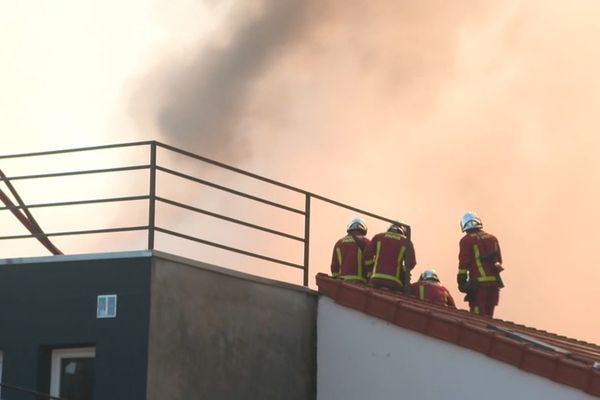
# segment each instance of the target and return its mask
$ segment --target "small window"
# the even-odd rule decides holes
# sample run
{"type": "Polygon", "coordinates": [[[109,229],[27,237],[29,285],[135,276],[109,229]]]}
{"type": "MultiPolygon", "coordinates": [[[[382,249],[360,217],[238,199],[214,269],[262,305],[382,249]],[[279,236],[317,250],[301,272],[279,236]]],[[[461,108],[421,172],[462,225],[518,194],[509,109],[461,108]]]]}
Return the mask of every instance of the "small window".
{"type": "Polygon", "coordinates": [[[114,295],[97,295],[97,318],[115,318],[117,310],[117,296],[113,294],[114,295]]]}
{"type": "Polygon", "coordinates": [[[51,378],[50,394],[53,396],[67,398],[71,400],[92,400],[93,396],[94,370],[95,348],[73,348],[71,349],[58,349],[52,351],[51,378]]]}

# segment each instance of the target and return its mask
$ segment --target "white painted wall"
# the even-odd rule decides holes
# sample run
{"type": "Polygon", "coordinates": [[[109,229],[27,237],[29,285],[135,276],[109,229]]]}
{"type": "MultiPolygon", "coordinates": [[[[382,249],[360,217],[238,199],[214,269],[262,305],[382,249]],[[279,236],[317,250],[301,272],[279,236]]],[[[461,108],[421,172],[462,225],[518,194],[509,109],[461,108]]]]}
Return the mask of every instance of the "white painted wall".
{"type": "Polygon", "coordinates": [[[451,399],[472,400],[540,399],[551,400],[580,399],[598,399],[581,391],[526,372],[488,357],[480,353],[395,326],[384,321],[336,304],[328,297],[320,296],[317,323],[317,400],[409,399],[451,399]]]}

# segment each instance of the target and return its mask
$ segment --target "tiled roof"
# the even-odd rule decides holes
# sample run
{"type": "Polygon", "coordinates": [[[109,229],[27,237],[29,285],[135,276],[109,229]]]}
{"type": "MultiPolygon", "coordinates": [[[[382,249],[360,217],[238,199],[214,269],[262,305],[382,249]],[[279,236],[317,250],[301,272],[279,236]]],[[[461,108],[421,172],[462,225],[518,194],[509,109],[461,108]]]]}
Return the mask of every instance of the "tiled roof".
{"type": "Polygon", "coordinates": [[[600,397],[600,370],[594,368],[594,363],[600,361],[600,346],[543,331],[506,321],[479,316],[466,311],[442,306],[419,300],[411,296],[335,279],[323,274],[317,274],[316,279],[320,294],[328,296],[339,304],[387,321],[398,326],[408,329],[485,354],[490,357],[512,365],[523,370],[581,390],[589,394],[600,397]]]}

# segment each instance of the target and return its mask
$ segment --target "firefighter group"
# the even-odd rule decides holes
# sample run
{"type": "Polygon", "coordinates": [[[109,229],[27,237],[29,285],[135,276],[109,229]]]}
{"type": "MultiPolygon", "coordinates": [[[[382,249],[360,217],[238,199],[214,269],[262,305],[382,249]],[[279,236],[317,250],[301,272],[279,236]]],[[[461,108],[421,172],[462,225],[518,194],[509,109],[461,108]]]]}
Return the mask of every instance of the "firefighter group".
{"type": "MultiPolygon", "coordinates": [[[[435,269],[426,269],[420,275],[418,281],[411,284],[411,274],[417,262],[414,247],[405,224],[398,222],[393,222],[386,231],[374,235],[370,240],[367,236],[367,225],[360,217],[351,220],[347,227],[347,234],[336,242],[333,251],[331,266],[332,276],[337,279],[410,294],[422,300],[450,307],[456,307],[454,300],[448,290],[442,285],[435,269]]],[[[483,224],[475,212],[465,212],[460,221],[460,226],[464,235],[459,242],[457,282],[459,291],[465,294],[471,312],[485,316],[492,317],[499,298],[499,292],[503,285],[500,274],[503,269],[499,242],[495,236],[483,230],[483,224]]]]}

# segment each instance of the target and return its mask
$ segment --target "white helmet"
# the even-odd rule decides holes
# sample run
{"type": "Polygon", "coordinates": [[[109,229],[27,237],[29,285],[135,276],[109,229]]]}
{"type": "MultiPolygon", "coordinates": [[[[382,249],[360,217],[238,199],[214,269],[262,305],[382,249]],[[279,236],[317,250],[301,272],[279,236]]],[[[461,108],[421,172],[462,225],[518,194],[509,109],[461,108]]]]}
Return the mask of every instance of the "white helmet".
{"type": "Polygon", "coordinates": [[[481,220],[475,212],[469,211],[464,214],[460,220],[460,224],[462,232],[472,229],[481,229],[483,226],[481,220]]]}
{"type": "Polygon", "coordinates": [[[440,281],[439,278],[435,269],[429,269],[421,273],[419,280],[421,281],[430,280],[438,282],[440,281]]]}
{"type": "Polygon", "coordinates": [[[406,236],[406,229],[404,225],[397,221],[395,221],[388,227],[387,231],[389,232],[393,232],[398,233],[402,235],[406,236]]]}
{"type": "Polygon", "coordinates": [[[347,232],[354,231],[358,231],[362,233],[360,234],[366,235],[367,233],[367,226],[363,219],[359,218],[353,218],[349,223],[347,227],[347,232]]]}

